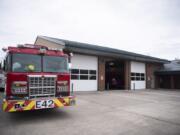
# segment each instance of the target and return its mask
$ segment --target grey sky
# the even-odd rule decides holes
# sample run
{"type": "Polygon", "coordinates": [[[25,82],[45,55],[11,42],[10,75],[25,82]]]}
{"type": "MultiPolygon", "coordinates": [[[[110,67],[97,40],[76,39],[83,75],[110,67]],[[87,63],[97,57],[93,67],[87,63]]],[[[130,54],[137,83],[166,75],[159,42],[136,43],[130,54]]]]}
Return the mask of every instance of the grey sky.
{"type": "Polygon", "coordinates": [[[180,0],[0,0],[0,47],[26,43],[34,43],[35,39],[37,35],[42,35],[89,43],[94,44],[111,47],[134,52],[168,59],[180,58],[180,6],[180,0]]]}

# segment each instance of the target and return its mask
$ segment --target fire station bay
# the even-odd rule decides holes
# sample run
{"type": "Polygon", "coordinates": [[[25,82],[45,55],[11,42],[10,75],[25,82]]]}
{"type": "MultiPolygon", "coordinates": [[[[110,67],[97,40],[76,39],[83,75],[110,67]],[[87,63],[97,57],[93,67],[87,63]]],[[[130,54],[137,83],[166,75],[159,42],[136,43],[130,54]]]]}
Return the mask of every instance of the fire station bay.
{"type": "Polygon", "coordinates": [[[35,41],[35,45],[42,45],[46,46],[50,48],[58,48],[63,50],[68,53],[72,52],[73,56],[71,60],[72,65],[71,70],[71,90],[76,91],[95,91],[100,90],[98,91],[105,90],[126,90],[124,89],[133,90],[146,89],[159,88],[159,78],[154,73],[159,70],[163,67],[163,64],[170,62],[167,60],[157,58],[143,55],[106,47],[77,42],[61,39],[44,36],[38,36],[35,41]]]}

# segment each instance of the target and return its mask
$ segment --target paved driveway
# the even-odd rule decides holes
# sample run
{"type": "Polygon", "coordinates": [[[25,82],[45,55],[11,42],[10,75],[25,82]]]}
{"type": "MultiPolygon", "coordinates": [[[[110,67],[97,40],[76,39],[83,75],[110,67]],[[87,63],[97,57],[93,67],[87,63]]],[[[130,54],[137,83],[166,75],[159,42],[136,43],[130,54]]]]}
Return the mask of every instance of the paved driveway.
{"type": "MultiPolygon", "coordinates": [[[[0,135],[54,135],[52,134],[61,135],[118,135],[180,135],[180,91],[168,91],[145,90],[141,91],[111,91],[87,93],[77,93],[77,106],[73,107],[69,107],[61,109],[43,110],[33,111],[29,112],[13,113],[5,113],[0,110],[0,135]]],[[[0,96],[2,103],[2,92],[0,96]]]]}

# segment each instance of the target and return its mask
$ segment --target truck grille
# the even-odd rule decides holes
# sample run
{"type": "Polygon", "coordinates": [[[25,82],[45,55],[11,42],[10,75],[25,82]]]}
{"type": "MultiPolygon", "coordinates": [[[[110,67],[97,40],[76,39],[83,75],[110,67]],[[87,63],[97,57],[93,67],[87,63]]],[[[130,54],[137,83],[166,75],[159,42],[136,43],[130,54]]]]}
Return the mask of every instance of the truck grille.
{"type": "Polygon", "coordinates": [[[29,96],[30,98],[41,97],[46,97],[55,96],[56,88],[56,77],[57,79],[56,75],[47,75],[43,76],[39,75],[30,75],[28,76],[29,82],[28,80],[29,84],[29,96]]]}

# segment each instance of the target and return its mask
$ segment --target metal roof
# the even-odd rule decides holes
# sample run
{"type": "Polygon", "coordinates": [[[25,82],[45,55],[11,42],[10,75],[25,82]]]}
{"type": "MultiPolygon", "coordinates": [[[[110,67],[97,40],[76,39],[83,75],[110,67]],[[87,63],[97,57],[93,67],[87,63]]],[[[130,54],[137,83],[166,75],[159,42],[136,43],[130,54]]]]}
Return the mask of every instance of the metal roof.
{"type": "Polygon", "coordinates": [[[169,61],[165,59],[162,59],[145,55],[134,53],[117,49],[110,48],[108,47],[104,47],[96,45],[89,44],[85,43],[75,42],[77,41],[72,41],[56,38],[49,37],[45,36],[39,36],[36,38],[41,38],[50,42],[56,43],[57,44],[62,45],[62,42],[64,43],[63,45],[65,45],[65,50],[66,50],[78,53],[87,54],[95,55],[100,56],[116,57],[117,58],[133,60],[147,62],[164,63],[168,63],[169,61]]]}
{"type": "Polygon", "coordinates": [[[180,60],[172,60],[174,61],[170,61],[172,62],[168,64],[164,64],[164,70],[167,71],[180,71],[180,60]]]}
{"type": "Polygon", "coordinates": [[[175,60],[171,61],[171,63],[165,64],[164,63],[164,68],[156,72],[157,75],[165,75],[172,74],[170,75],[175,74],[180,74],[180,60],[175,60]]]}

